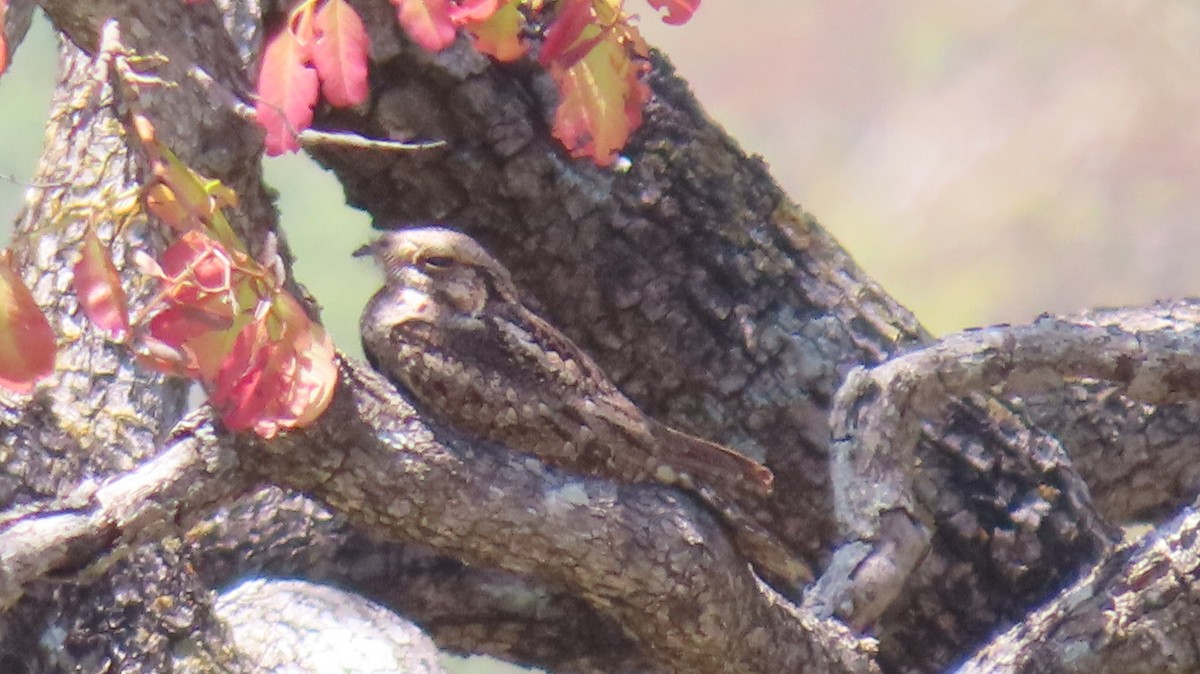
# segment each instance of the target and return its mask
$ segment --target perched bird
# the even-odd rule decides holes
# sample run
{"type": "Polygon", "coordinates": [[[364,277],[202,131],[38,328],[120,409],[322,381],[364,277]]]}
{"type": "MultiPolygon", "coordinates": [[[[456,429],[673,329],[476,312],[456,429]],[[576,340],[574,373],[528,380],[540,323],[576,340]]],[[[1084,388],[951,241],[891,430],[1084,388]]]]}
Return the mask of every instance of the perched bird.
{"type": "Polygon", "coordinates": [[[697,482],[722,492],[769,494],[773,478],[769,469],[729,449],[670,428],[650,418],[621,393],[594,361],[569,339],[522,304],[508,271],[469,236],[440,227],[388,232],[355,252],[356,256],[373,255],[386,272],[386,284],[368,302],[359,325],[364,348],[370,364],[409,391],[422,407],[450,426],[529,454],[561,469],[630,483],[653,481],[695,489],[697,482]]]}
{"type": "Polygon", "coordinates": [[[539,460],[568,471],[627,483],[658,482],[688,489],[719,514],[742,554],[773,582],[789,589],[812,577],[810,569],[749,513],[772,489],[773,476],[769,469],[725,447],[667,427],[643,414],[578,346],[523,304],[507,270],[470,237],[447,229],[431,227],[388,232],[356,251],[355,256],[373,255],[387,273],[384,286],[369,300],[359,324],[364,350],[373,367],[409,392],[426,412],[458,430],[536,456],[539,460]]]}

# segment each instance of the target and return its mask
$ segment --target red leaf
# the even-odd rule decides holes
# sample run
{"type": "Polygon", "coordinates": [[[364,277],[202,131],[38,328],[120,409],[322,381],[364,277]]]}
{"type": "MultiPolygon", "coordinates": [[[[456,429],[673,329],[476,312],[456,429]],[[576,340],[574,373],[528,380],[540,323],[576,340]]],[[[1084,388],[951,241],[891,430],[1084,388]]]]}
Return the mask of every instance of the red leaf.
{"type": "Polygon", "coordinates": [[[518,7],[517,2],[510,0],[500,7],[484,20],[470,20],[463,22],[463,26],[470,34],[476,49],[501,61],[514,61],[526,52],[526,45],[521,38],[521,33],[524,22],[524,17],[518,7]]]}
{"type": "MultiPolygon", "coordinates": [[[[247,309],[238,303],[237,290],[247,283],[246,275],[235,268],[231,256],[220,243],[198,229],[183,234],[178,241],[164,252],[161,263],[165,275],[162,300],[167,306],[150,321],[149,335],[157,342],[185,356],[189,375],[203,377],[215,375],[235,336],[233,331],[246,323],[248,319],[237,320],[247,309]]],[[[174,372],[180,366],[164,359],[174,372]]]]}
{"type": "Polygon", "coordinates": [[[312,58],[321,82],[321,91],[331,104],[338,107],[346,107],[356,105],[366,100],[368,94],[367,65],[369,46],[367,33],[360,17],[345,0],[328,0],[316,13],[314,21],[317,37],[312,52],[312,58]]]}
{"type": "Polygon", "coordinates": [[[199,230],[189,230],[162,254],[161,265],[164,272],[170,277],[169,281],[179,283],[168,293],[168,298],[178,304],[194,304],[212,295],[223,296],[232,292],[234,270],[230,255],[220,243],[199,230]]]}
{"type": "MultiPolygon", "coordinates": [[[[589,156],[600,166],[610,165],[631,134],[641,123],[642,108],[649,95],[649,88],[639,80],[639,68],[630,58],[624,47],[612,32],[608,30],[606,38],[599,42],[582,58],[568,68],[552,65],[550,72],[559,89],[561,101],[556,111],[552,132],[574,157],[589,156]]],[[[601,30],[593,25],[588,31],[601,30]]]]}
{"type": "Polygon", "coordinates": [[[54,332],[12,263],[10,251],[0,251],[0,385],[18,393],[29,393],[36,381],[53,372],[56,347],[54,332]]]}
{"type": "Polygon", "coordinates": [[[231,252],[200,230],[189,230],[163,254],[161,262],[163,290],[160,295],[165,306],[150,322],[149,335],[140,341],[139,361],[156,370],[192,376],[201,383],[226,426],[233,430],[251,429],[266,438],[282,430],[305,425],[321,414],[331,399],[337,376],[332,343],[321,326],[312,322],[292,296],[280,290],[256,261],[236,251],[231,252]]]}
{"type": "Polygon", "coordinates": [[[253,321],[239,332],[227,357],[222,364],[210,392],[210,401],[220,414],[225,425],[232,430],[241,430],[253,427],[272,399],[277,397],[272,389],[274,381],[267,373],[272,362],[277,360],[282,351],[279,343],[270,340],[263,321],[253,321]]]}
{"type": "Polygon", "coordinates": [[[539,55],[539,62],[544,68],[558,60],[564,52],[578,41],[586,27],[592,23],[592,0],[565,0],[559,7],[555,20],[549,27],[539,55]]]}
{"type": "Polygon", "coordinates": [[[84,237],[81,248],[81,257],[74,267],[73,287],[84,314],[96,325],[107,332],[116,340],[122,340],[130,328],[127,299],[117,271],[112,261],[109,250],[99,239],[95,232],[89,227],[84,237]]]}
{"type": "Polygon", "coordinates": [[[665,9],[666,11],[662,18],[664,23],[672,25],[680,25],[687,22],[692,16],[700,4],[700,0],[647,0],[652,7],[660,12],[665,9]]]}
{"type": "Polygon", "coordinates": [[[611,27],[604,27],[594,30],[595,26],[586,26],[585,31],[591,36],[579,40],[560,54],[553,64],[562,68],[569,68],[585,57],[602,41],[613,37],[611,27]]]}
{"type": "Polygon", "coordinates": [[[456,31],[450,16],[449,0],[391,0],[397,7],[397,14],[399,22],[413,41],[427,50],[438,52],[453,43],[456,31]]]}
{"type": "Polygon", "coordinates": [[[338,379],[338,373],[335,361],[335,352],[331,338],[320,325],[310,324],[307,330],[297,336],[293,344],[294,357],[288,369],[288,389],[281,399],[283,409],[287,416],[289,427],[302,427],[312,422],[324,412],[332,398],[338,379]]]}
{"type": "Polygon", "coordinates": [[[273,156],[300,149],[296,134],[310,126],[318,94],[318,75],[310,63],[310,49],[312,42],[311,28],[305,19],[296,23],[306,34],[299,37],[287,25],[266,42],[258,82],[257,120],[266,132],[265,145],[267,154],[273,156]]]}
{"type": "Polygon", "coordinates": [[[0,75],[6,71],[9,61],[9,54],[5,31],[4,29],[5,25],[8,0],[0,0],[0,75]]]}
{"type": "Polygon", "coordinates": [[[252,429],[261,436],[271,438],[281,430],[305,425],[319,416],[329,404],[337,379],[332,343],[322,328],[310,321],[290,294],[282,293],[277,296],[268,316],[247,325],[239,334],[210,390],[210,399],[226,426],[233,430],[252,429]]]}
{"type": "Polygon", "coordinates": [[[191,344],[207,333],[230,329],[234,323],[233,316],[202,304],[197,303],[171,306],[156,314],[150,321],[150,334],[156,341],[176,349],[194,351],[191,344]]]}

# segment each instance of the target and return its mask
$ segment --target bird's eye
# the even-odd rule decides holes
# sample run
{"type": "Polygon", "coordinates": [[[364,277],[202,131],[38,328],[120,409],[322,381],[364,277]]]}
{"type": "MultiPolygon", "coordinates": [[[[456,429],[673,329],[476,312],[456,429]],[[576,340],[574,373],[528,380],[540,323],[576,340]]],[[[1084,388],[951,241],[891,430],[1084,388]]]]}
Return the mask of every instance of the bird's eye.
{"type": "Polygon", "coordinates": [[[444,270],[450,268],[454,262],[451,258],[444,256],[431,256],[423,259],[422,263],[424,267],[436,270],[444,270]]]}

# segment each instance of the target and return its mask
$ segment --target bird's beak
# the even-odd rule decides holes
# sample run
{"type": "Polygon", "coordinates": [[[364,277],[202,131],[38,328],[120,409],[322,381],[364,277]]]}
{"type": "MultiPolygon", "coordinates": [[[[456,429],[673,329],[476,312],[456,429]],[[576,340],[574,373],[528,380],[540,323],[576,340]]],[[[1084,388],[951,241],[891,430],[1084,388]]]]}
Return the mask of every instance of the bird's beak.
{"type": "Polygon", "coordinates": [[[353,257],[362,257],[374,255],[376,242],[372,241],[365,244],[356,249],[352,254],[353,257]]]}

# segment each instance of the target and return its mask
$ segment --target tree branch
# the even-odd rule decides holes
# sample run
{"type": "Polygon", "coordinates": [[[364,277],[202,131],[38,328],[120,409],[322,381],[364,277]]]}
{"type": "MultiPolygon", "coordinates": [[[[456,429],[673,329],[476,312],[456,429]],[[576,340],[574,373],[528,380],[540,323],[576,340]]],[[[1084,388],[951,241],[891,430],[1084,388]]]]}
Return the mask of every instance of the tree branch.
{"type": "Polygon", "coordinates": [[[238,466],[237,457],[229,448],[204,439],[207,417],[196,414],[192,423],[181,424],[174,439],[167,442],[164,451],[129,473],[111,479],[100,485],[85,480],[62,502],[0,515],[0,606],[0,610],[10,607],[23,593],[25,584],[48,576],[74,573],[86,567],[91,575],[97,574],[135,546],[184,530],[205,515],[213,505],[229,499],[249,486],[238,466]]]}
{"type": "Polygon", "coordinates": [[[1033,423],[1061,439],[1079,473],[1088,484],[1097,510],[1111,522],[1124,523],[1160,520],[1192,501],[1200,490],[1200,464],[1194,460],[1200,448],[1200,404],[1189,402],[1151,406],[1124,394],[1121,387],[1105,381],[1072,381],[1061,388],[1023,394],[1011,403],[1033,423]]]}
{"type": "Polygon", "coordinates": [[[1187,301],[1144,308],[1102,311],[1068,319],[1045,317],[1028,326],[1000,326],[963,332],[870,369],[854,371],[837,394],[831,415],[834,432],[833,474],[837,512],[850,541],[835,554],[834,578],[824,581],[820,590],[827,607],[861,625],[873,622],[897,596],[908,575],[925,554],[935,523],[921,504],[915,484],[920,468],[914,450],[926,419],[936,418],[963,396],[985,393],[1002,384],[1010,395],[1059,387],[1068,379],[1093,378],[1120,384],[1129,396],[1153,405],[1197,399],[1200,389],[1200,333],[1197,329],[1200,305],[1187,301]]]}

